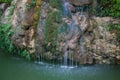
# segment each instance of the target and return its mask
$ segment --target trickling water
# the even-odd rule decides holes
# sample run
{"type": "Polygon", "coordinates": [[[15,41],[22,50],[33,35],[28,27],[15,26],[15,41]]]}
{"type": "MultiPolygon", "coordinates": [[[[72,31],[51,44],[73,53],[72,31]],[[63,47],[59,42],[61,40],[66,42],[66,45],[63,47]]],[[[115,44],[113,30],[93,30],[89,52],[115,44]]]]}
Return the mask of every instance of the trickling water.
{"type": "MultiPolygon", "coordinates": [[[[64,47],[60,50],[64,52],[64,55],[60,57],[62,58],[60,59],[59,59],[61,64],[67,66],[69,65],[72,66],[75,64],[77,67],[78,63],[79,59],[80,59],[79,55],[83,54],[85,53],[84,46],[84,29],[86,25],[86,18],[87,20],[86,16],[82,15],[84,14],[84,7],[78,7],[77,11],[78,10],[76,13],[74,13],[71,11],[71,7],[72,7],[74,6],[70,4],[69,1],[70,0],[62,0],[63,2],[63,19],[66,20],[68,20],[64,22],[68,25],[67,26],[65,30],[65,31],[67,30],[68,31],[64,33],[66,34],[64,35],[62,35],[64,39],[63,42],[63,46],[61,47],[64,47]],[[80,16],[81,20],[80,22],[79,18],[80,16]],[[72,54],[71,52],[72,50],[72,54]],[[78,58],[77,56],[78,55],[78,58]]],[[[48,8],[50,6],[48,5],[44,6],[42,6],[42,9],[41,14],[42,18],[40,17],[39,23],[40,23],[37,28],[37,36],[43,36],[44,27],[47,15],[49,14],[45,12],[48,8]]],[[[38,56],[39,61],[43,61],[42,58],[45,55],[43,54],[42,53],[42,37],[40,37],[36,40],[37,44],[36,42],[37,50],[36,50],[38,54],[39,55],[35,55],[38,56]]],[[[53,59],[50,61],[54,64],[55,63],[54,59],[53,59]]],[[[60,31],[57,31],[63,33],[58,29],[60,31]]],[[[52,56],[54,56],[53,54],[52,56]]],[[[43,51],[44,53],[44,50],[43,51]]]]}
{"type": "MultiPolygon", "coordinates": [[[[88,6],[86,7],[87,6],[83,7],[85,6],[77,7],[76,6],[77,13],[72,13],[70,7],[71,5],[68,0],[63,0],[63,7],[64,9],[63,10],[64,16],[70,18],[71,20],[69,24],[68,22],[67,35],[69,35],[67,40],[65,44],[66,44],[66,45],[70,43],[69,39],[70,40],[71,40],[71,44],[75,43],[73,42],[79,38],[79,42],[80,48],[79,49],[80,51],[78,55],[80,54],[81,55],[82,53],[82,56],[85,52],[84,47],[84,29],[86,28],[86,24],[88,12],[87,13],[86,17],[85,15],[83,15],[85,10],[89,7],[88,6]],[[79,16],[81,19],[81,20],[79,23],[78,18],[79,16]],[[74,41],[72,39],[72,38],[76,38],[74,40],[74,41]],[[74,37],[79,37],[77,38],[74,37]]],[[[71,56],[70,50],[69,52],[65,46],[64,53],[64,65],[67,65],[68,61],[69,63],[71,65],[75,64],[74,63],[74,57],[72,57],[76,54],[73,53],[71,56]],[[70,59],[68,59],[68,55],[69,57],[70,59]],[[69,61],[67,60],[71,60],[69,61]]],[[[76,59],[76,67],[78,63],[76,59]]]]}
{"type": "Polygon", "coordinates": [[[65,45],[64,56],[64,65],[67,65],[68,61],[67,59],[68,55],[68,52],[65,45]]]}
{"type": "MultiPolygon", "coordinates": [[[[63,12],[65,17],[70,17],[71,15],[71,13],[69,7],[70,4],[69,4],[68,0],[62,0],[63,2],[63,12]]],[[[66,41],[64,48],[64,61],[63,63],[66,67],[67,65],[68,61],[67,57],[68,59],[68,53],[66,44],[68,43],[66,41]]]]}
{"type": "Polygon", "coordinates": [[[84,45],[82,44],[84,41],[84,37],[83,36],[85,35],[82,35],[81,39],[80,37],[80,48],[82,56],[84,53],[84,45]]]}
{"type": "Polygon", "coordinates": [[[71,17],[71,15],[70,6],[71,6],[69,2],[67,1],[69,0],[63,0],[63,12],[65,17],[68,16],[66,17],[71,17]]]}

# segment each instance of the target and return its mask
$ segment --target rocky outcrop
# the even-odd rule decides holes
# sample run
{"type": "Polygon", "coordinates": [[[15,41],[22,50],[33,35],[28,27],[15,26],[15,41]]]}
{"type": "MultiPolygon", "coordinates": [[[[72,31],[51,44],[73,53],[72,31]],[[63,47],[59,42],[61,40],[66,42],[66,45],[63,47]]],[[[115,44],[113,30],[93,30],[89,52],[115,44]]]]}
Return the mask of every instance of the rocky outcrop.
{"type": "Polygon", "coordinates": [[[35,34],[36,28],[35,28],[38,22],[39,11],[40,9],[41,2],[42,1],[38,0],[35,2],[34,2],[31,0],[22,0],[20,1],[13,1],[12,5],[16,6],[14,10],[14,15],[13,13],[11,21],[12,23],[14,31],[15,29],[15,34],[13,35],[11,39],[12,39],[12,41],[15,45],[20,47],[23,48],[27,48],[31,54],[34,53],[35,53],[35,34]]]}
{"type": "Polygon", "coordinates": [[[5,3],[0,3],[0,11],[3,12],[9,5],[5,3]]]}
{"type": "MultiPolygon", "coordinates": [[[[64,14],[61,8],[62,4],[57,3],[57,8],[55,4],[51,2],[46,0],[45,1],[39,0],[35,0],[38,2],[34,2],[31,0],[14,0],[10,6],[14,6],[14,12],[11,19],[12,29],[14,30],[14,34],[12,35],[11,40],[15,46],[26,49],[30,52],[29,53],[33,55],[39,60],[45,59],[46,60],[56,60],[60,61],[65,60],[62,58],[66,58],[66,60],[72,61],[81,64],[91,64],[95,63],[104,64],[119,64],[120,58],[120,51],[119,44],[116,39],[116,34],[113,32],[109,32],[106,28],[108,24],[119,24],[120,20],[119,19],[115,19],[111,17],[103,17],[87,16],[90,15],[85,12],[76,12],[72,13],[72,9],[74,9],[73,5],[79,6],[84,5],[90,5],[92,0],[70,0],[70,4],[66,3],[69,5],[64,7],[69,7],[64,10],[70,12],[69,15],[67,12],[64,16],[63,14],[64,14]]],[[[8,12],[8,14],[10,10],[8,8],[8,12]]],[[[6,16],[7,14],[6,15],[7,12],[5,12],[6,16]]]]}
{"type": "MultiPolygon", "coordinates": [[[[62,32],[58,33],[58,39],[56,40],[57,44],[56,48],[52,48],[56,51],[60,51],[55,55],[63,55],[66,53],[69,60],[71,60],[73,59],[81,64],[85,64],[90,63],[90,64],[95,62],[96,63],[102,64],[105,63],[109,64],[113,62],[117,59],[114,54],[115,52],[119,53],[119,46],[117,46],[117,42],[115,38],[115,34],[113,34],[106,30],[106,29],[105,25],[106,27],[109,23],[113,22],[111,23],[118,22],[114,19],[109,17],[102,17],[104,18],[98,17],[87,17],[87,15],[83,14],[81,15],[79,12],[72,15],[72,18],[67,17],[63,17],[62,20],[69,26],[62,26],[58,28],[61,30],[62,30],[65,28],[69,28],[69,30],[65,30],[62,32]],[[105,55],[110,56],[106,58],[105,55]],[[112,42],[107,42],[110,40],[112,42]],[[77,22],[74,22],[75,21],[77,22]],[[71,56],[72,55],[74,56],[71,56]]],[[[59,59],[59,56],[55,56],[49,49],[47,52],[44,49],[42,45],[41,46],[42,42],[44,45],[44,35],[43,37],[41,36],[45,34],[42,31],[44,30],[45,22],[49,13],[48,11],[50,10],[50,9],[55,10],[51,8],[49,9],[49,6],[51,5],[45,4],[43,6],[41,17],[42,23],[39,24],[42,25],[38,27],[39,32],[37,33],[40,35],[38,35],[40,39],[38,39],[39,46],[38,44],[35,45],[38,45],[37,48],[39,54],[48,58],[53,59],[59,59]],[[41,51],[42,49],[43,51],[44,54],[41,54],[41,51]],[[44,53],[44,51],[46,52],[47,53],[44,53]]],[[[48,48],[52,46],[50,41],[46,46],[48,46],[48,48]]]]}

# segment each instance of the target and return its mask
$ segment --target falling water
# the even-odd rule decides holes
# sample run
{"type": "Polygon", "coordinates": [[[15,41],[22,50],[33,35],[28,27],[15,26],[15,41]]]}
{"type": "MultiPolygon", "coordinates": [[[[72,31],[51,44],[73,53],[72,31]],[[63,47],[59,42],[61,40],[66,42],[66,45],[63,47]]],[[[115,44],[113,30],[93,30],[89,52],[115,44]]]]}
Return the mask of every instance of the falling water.
{"type": "Polygon", "coordinates": [[[70,6],[71,6],[68,0],[63,0],[63,12],[65,17],[71,17],[71,15],[70,6]]]}
{"type": "Polygon", "coordinates": [[[67,61],[68,53],[67,48],[65,44],[64,53],[64,65],[67,66],[68,60],[67,61]]]}
{"type": "MultiPolygon", "coordinates": [[[[84,43],[83,45],[84,41],[84,35],[83,30],[81,35],[80,42],[80,48],[82,56],[84,53],[84,43]]],[[[84,27],[85,23],[86,25],[86,17],[85,16],[81,14],[82,19],[83,18],[82,22],[80,26],[81,28],[84,27]]]]}
{"type": "Polygon", "coordinates": [[[82,37],[80,39],[80,47],[81,53],[83,56],[84,52],[84,45],[82,44],[84,41],[84,35],[82,35],[82,37]]]}
{"type": "MultiPolygon", "coordinates": [[[[82,28],[84,28],[86,24],[86,18],[87,20],[86,16],[83,15],[84,10],[84,6],[78,7],[77,6],[77,11],[79,11],[75,14],[72,14],[70,9],[71,5],[68,0],[63,0],[63,9],[64,7],[63,12],[65,17],[68,17],[72,19],[70,25],[69,23],[68,28],[67,33],[68,31],[67,35],[70,35],[71,34],[75,36],[80,35],[81,36],[79,42],[80,46],[79,50],[80,48],[80,53],[78,53],[83,55],[85,53],[84,48],[84,33],[82,28]],[[79,26],[78,17],[80,16],[82,20],[79,26]]],[[[74,63],[74,52],[73,54],[69,53],[71,52],[67,50],[67,47],[65,47],[64,50],[64,65],[69,65],[66,63],[70,62],[68,63],[72,66],[74,63]],[[69,60],[71,61],[68,61],[68,55],[70,59],[69,60]]],[[[67,45],[69,41],[66,41],[65,45],[66,44],[67,45]]],[[[77,65],[77,60],[76,62],[76,67],[77,65]]]]}
{"type": "MultiPolygon", "coordinates": [[[[63,13],[65,17],[70,17],[71,15],[70,9],[69,8],[69,4],[68,0],[62,0],[63,2],[63,13]]],[[[63,61],[64,66],[67,66],[68,61],[67,57],[68,59],[68,53],[66,43],[67,45],[67,41],[65,42],[64,51],[64,63],[63,61]]]]}
{"type": "MultiPolygon", "coordinates": [[[[76,54],[77,55],[83,54],[85,53],[84,48],[84,33],[82,28],[85,26],[86,22],[86,16],[83,15],[83,7],[77,7],[79,8],[77,12],[78,13],[72,13],[71,10],[72,5],[70,4],[68,0],[62,0],[63,2],[63,18],[64,18],[70,21],[71,22],[66,23],[68,24],[67,29],[67,33],[66,35],[69,39],[66,39],[64,45],[65,43],[64,48],[64,54],[62,58],[59,60],[61,60],[60,64],[61,62],[64,66],[68,66],[68,65],[72,66],[74,65],[74,61],[77,67],[78,64],[78,60],[76,58],[76,62],[75,59],[74,60],[76,54]],[[71,40],[76,40],[75,44],[76,43],[77,45],[77,42],[80,46],[79,50],[82,52],[79,53],[74,51],[72,52],[71,53],[72,49],[73,48],[69,48],[68,45],[70,41],[71,40]],[[79,25],[78,17],[81,17],[82,18],[80,22],[81,22],[79,25]],[[80,35],[80,37],[77,36],[80,35]],[[70,38],[69,37],[70,34],[70,38]],[[63,59],[63,63],[62,61],[63,59]]],[[[40,40],[42,39],[38,39],[37,41],[36,39],[36,44],[39,44],[35,46],[37,46],[37,50],[35,50],[39,53],[36,56],[38,57],[39,61],[43,61],[42,57],[44,56],[40,53],[42,53],[42,48],[40,40]]],[[[42,36],[43,35],[42,32],[43,34],[42,30],[45,28],[43,28],[45,24],[45,21],[47,20],[43,19],[41,21],[41,17],[39,21],[41,24],[38,25],[37,30],[38,30],[36,35],[38,36],[42,36]]],[[[40,12],[42,13],[40,14],[45,14],[43,15],[47,16],[47,14],[44,10],[40,12]]],[[[45,10],[48,6],[46,7],[45,5],[45,10]]],[[[51,62],[54,64],[54,61],[51,62]]],[[[73,44],[74,46],[74,43],[73,44]]]]}

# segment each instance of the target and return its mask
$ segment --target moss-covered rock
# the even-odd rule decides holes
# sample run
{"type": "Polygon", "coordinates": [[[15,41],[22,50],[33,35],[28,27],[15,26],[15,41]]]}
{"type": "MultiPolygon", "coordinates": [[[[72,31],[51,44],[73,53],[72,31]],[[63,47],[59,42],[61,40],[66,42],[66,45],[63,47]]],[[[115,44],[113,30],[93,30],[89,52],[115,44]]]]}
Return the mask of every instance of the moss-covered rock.
{"type": "Polygon", "coordinates": [[[58,30],[60,26],[61,21],[62,23],[61,15],[59,11],[51,11],[53,12],[49,13],[47,18],[45,27],[44,31],[45,39],[46,49],[50,50],[50,52],[51,50],[53,54],[56,50],[57,42],[58,33],[58,30]]]}
{"type": "Polygon", "coordinates": [[[50,0],[50,2],[49,2],[51,7],[56,8],[60,10],[62,9],[62,1],[60,0],[50,0]]]}

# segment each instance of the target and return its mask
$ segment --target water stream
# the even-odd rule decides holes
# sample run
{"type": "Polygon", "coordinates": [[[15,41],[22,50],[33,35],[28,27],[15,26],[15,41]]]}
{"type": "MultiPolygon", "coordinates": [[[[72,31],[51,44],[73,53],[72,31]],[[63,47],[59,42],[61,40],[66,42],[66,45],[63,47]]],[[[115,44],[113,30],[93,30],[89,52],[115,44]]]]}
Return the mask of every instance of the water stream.
{"type": "MultiPolygon", "coordinates": [[[[84,33],[81,28],[83,28],[86,23],[86,18],[87,17],[83,16],[83,6],[81,10],[78,9],[78,12],[73,14],[70,9],[71,6],[72,8],[72,6],[69,2],[68,0],[63,0],[63,9],[64,17],[66,18],[70,18],[71,20],[72,21],[68,24],[67,35],[71,35],[71,39],[72,38],[74,39],[72,40],[71,41],[71,43],[74,43],[75,39],[77,40],[77,37],[81,35],[81,37],[79,41],[80,49],[80,54],[82,54],[83,56],[84,52],[84,44],[83,46],[84,38],[84,33]],[[78,16],[79,17],[80,15],[82,19],[83,18],[81,22],[82,22],[79,28],[78,16]]],[[[70,43],[70,42],[70,41],[65,41],[67,42],[65,43],[64,56],[64,65],[69,65],[67,64],[68,62],[68,57],[70,54],[71,61],[69,61],[69,63],[72,67],[74,63],[74,60],[73,62],[74,59],[73,58],[74,54],[71,55],[69,52],[70,51],[66,49],[69,49],[65,46],[70,43]]],[[[76,62],[76,67],[77,65],[77,60],[76,62]]]]}

